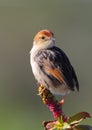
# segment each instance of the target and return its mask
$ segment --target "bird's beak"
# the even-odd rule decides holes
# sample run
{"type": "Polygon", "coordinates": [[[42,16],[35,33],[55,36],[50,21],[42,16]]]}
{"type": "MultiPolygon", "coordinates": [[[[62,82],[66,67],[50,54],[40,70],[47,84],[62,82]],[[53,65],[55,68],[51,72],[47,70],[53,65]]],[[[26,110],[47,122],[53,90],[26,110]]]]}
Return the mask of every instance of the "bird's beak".
{"type": "Polygon", "coordinates": [[[53,37],[50,39],[53,41],[55,41],[55,38],[53,37]]]}

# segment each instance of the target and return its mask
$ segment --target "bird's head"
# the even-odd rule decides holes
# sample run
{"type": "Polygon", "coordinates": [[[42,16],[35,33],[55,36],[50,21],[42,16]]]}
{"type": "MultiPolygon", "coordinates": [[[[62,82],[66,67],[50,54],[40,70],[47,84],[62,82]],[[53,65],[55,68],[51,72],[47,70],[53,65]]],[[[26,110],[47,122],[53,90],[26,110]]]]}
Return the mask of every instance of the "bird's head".
{"type": "Polygon", "coordinates": [[[54,34],[49,30],[42,30],[38,32],[34,38],[33,46],[37,47],[39,49],[43,49],[50,48],[54,46],[55,42],[54,34]]]}

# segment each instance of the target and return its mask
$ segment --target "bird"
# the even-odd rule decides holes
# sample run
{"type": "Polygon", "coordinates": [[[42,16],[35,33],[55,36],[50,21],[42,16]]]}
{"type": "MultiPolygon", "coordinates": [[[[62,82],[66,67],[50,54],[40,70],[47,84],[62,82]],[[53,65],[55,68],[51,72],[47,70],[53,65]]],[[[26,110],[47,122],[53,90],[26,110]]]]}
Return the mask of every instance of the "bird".
{"type": "Polygon", "coordinates": [[[46,29],[39,31],[35,36],[33,42],[33,44],[32,48],[30,52],[30,62],[33,74],[38,83],[40,84],[50,91],[53,95],[62,95],[62,96],[66,95],[72,91],[76,90],[74,89],[76,88],[78,92],[79,90],[79,83],[77,77],[77,76],[73,67],[69,59],[63,50],[56,46],[54,33],[52,31],[46,29]]]}

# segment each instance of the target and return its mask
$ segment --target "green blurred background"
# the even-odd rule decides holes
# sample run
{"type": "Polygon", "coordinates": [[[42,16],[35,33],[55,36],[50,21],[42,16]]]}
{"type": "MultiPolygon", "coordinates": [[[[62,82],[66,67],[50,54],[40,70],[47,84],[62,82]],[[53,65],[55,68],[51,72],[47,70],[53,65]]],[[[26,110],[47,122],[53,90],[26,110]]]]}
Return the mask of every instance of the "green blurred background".
{"type": "MultiPolygon", "coordinates": [[[[37,87],[36,82],[31,71],[29,59],[29,52],[32,46],[33,37],[39,30],[44,29],[48,29],[52,30],[55,34],[57,45],[65,51],[73,65],[77,73],[80,85],[80,92],[73,92],[67,96],[66,101],[63,108],[65,113],[69,116],[81,111],[87,111],[92,113],[92,53],[92,0],[50,0],[46,1],[40,0],[39,1],[35,0],[0,0],[0,130],[43,130],[41,123],[44,120],[48,120],[52,119],[52,115],[49,111],[47,107],[43,104],[40,98],[37,94],[37,87]]],[[[92,124],[92,119],[82,122],[85,124],[92,124]]]]}

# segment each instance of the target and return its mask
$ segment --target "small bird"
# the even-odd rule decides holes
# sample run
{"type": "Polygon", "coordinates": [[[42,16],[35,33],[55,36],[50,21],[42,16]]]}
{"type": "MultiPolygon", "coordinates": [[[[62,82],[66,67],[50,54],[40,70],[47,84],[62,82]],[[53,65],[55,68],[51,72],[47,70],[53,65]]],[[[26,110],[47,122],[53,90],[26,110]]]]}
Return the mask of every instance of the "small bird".
{"type": "Polygon", "coordinates": [[[64,52],[64,51],[59,48],[55,46],[55,38],[53,32],[52,32],[49,30],[42,30],[38,32],[34,38],[33,45],[33,46],[30,52],[30,62],[34,76],[38,83],[39,83],[46,88],[53,94],[57,95],[61,95],[63,96],[69,93],[70,91],[74,91],[75,89],[79,90],[79,85],[76,74],[73,67],[70,62],[68,58],[64,52]]]}

